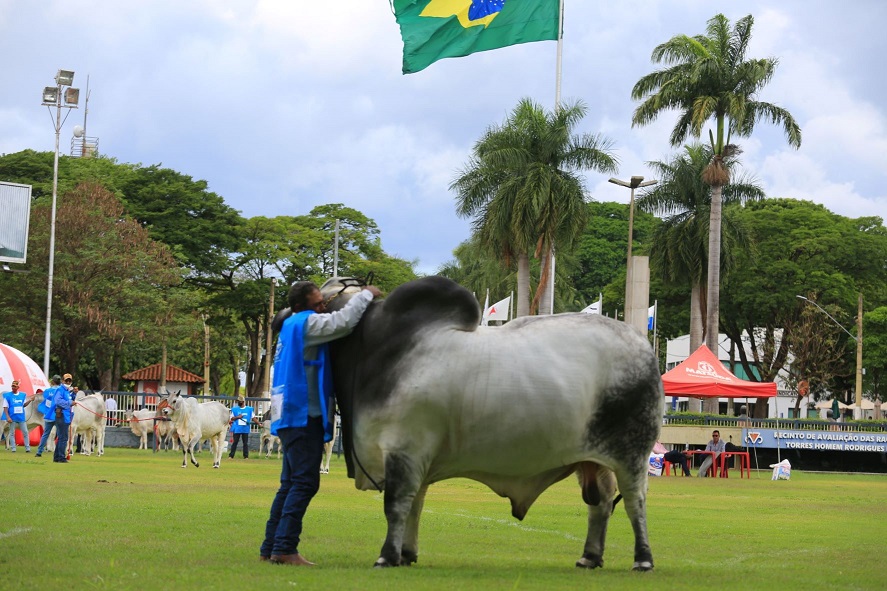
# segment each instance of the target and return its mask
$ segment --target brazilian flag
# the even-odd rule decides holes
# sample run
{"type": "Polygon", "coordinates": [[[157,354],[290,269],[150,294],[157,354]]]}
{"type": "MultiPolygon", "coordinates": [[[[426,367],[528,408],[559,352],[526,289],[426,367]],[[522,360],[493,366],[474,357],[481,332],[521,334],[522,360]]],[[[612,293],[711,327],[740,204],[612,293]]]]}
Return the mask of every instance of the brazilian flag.
{"type": "Polygon", "coordinates": [[[439,59],[464,56],[474,53],[529,42],[558,39],[559,29],[559,14],[560,0],[393,0],[392,4],[404,43],[403,74],[418,72],[439,59]]]}

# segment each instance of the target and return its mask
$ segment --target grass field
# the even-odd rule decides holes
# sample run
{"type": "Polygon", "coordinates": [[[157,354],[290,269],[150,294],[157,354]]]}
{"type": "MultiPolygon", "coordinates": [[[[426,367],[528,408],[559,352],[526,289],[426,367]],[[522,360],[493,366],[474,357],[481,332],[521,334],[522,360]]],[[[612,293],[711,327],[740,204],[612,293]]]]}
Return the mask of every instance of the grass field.
{"type": "Polygon", "coordinates": [[[522,523],[510,517],[509,503],[475,481],[453,480],[430,487],[421,526],[419,563],[411,568],[371,569],[386,533],[380,493],[356,491],[345,475],[344,461],[335,458],[307,515],[300,552],[320,565],[314,568],[283,567],[257,562],[258,549],[280,469],[276,459],[224,460],[220,470],[212,470],[207,451],[201,468],[181,469],[181,455],[110,448],[103,458],[77,456],[67,465],[53,464],[48,456],[36,458],[20,449],[14,454],[0,449],[0,492],[4,501],[0,530],[0,589],[171,589],[182,590],[320,589],[391,590],[396,589],[561,589],[652,590],[887,589],[887,476],[793,473],[791,481],[771,482],[768,472],[753,473],[751,480],[664,477],[650,480],[648,519],[656,569],[651,573],[631,573],[633,538],[621,504],[611,520],[603,570],[585,571],[572,566],[583,550],[587,516],[574,478],[555,485],[538,500],[522,523]]]}

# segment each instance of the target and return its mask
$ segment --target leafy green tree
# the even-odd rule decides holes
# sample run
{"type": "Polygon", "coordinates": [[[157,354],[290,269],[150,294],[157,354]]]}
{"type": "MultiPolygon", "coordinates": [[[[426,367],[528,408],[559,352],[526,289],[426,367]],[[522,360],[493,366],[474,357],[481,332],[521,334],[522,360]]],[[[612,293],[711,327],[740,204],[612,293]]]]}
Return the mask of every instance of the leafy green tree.
{"type": "MultiPolygon", "coordinates": [[[[747,341],[752,354],[750,360],[739,347],[740,361],[748,374],[752,376],[753,366],[759,369],[762,381],[772,381],[780,370],[786,368],[790,349],[803,307],[810,305],[795,296],[814,298],[828,310],[832,305],[846,313],[834,315],[845,326],[852,325],[859,291],[872,308],[884,305],[885,282],[884,263],[887,258],[887,234],[879,218],[850,219],[833,213],[820,205],[791,199],[770,199],[751,203],[736,211],[739,221],[749,229],[756,243],[756,253],[738,251],[736,264],[725,276],[724,303],[724,332],[735,342],[747,341]]],[[[845,352],[843,368],[836,373],[851,376],[855,358],[855,349],[844,334],[837,346],[845,352]]],[[[763,413],[766,404],[757,405],[763,413]]]]}
{"type": "MultiPolygon", "coordinates": [[[[120,376],[113,371],[125,342],[141,337],[141,327],[151,324],[151,319],[164,308],[157,288],[181,283],[181,275],[168,247],[151,239],[145,229],[123,213],[123,204],[112,194],[97,184],[83,184],[59,199],[53,291],[51,342],[51,365],[58,372],[69,371],[89,378],[92,384],[107,388],[116,384],[120,376]],[[80,365],[94,369],[94,374],[86,376],[80,365]]],[[[42,203],[33,208],[29,240],[29,273],[0,275],[0,304],[4,328],[17,344],[36,359],[42,359],[46,297],[50,216],[49,205],[42,203]]]]}
{"type": "Polygon", "coordinates": [[[517,262],[517,317],[550,307],[546,289],[554,247],[569,252],[585,226],[587,211],[585,204],[586,189],[581,171],[615,172],[617,159],[609,153],[611,142],[601,136],[588,134],[574,135],[574,130],[587,111],[581,102],[561,106],[552,114],[529,99],[522,99],[504,124],[490,127],[475,145],[469,162],[450,185],[457,194],[457,211],[460,216],[473,218],[473,229],[488,252],[509,267],[514,258],[517,262]],[[540,280],[531,305],[528,300],[530,288],[529,255],[532,251],[534,258],[543,260],[540,280]]]}
{"type": "Polygon", "coordinates": [[[751,15],[738,20],[732,30],[728,19],[720,13],[708,21],[705,35],[694,36],[678,35],[654,48],[651,60],[656,63],[665,63],[667,67],[642,77],[635,85],[631,94],[633,99],[642,101],[635,111],[632,121],[633,127],[653,122],[665,110],[678,110],[679,117],[670,137],[671,146],[681,146],[689,136],[700,137],[704,126],[713,119],[716,132],[709,131],[712,158],[703,173],[703,179],[711,188],[707,276],[708,284],[706,311],[706,345],[716,351],[719,330],[722,190],[730,181],[729,162],[739,151],[731,142],[731,136],[749,137],[760,120],[781,124],[790,145],[797,148],[801,142],[801,129],[788,111],[771,103],[758,100],[758,95],[772,78],[778,62],[775,58],[745,59],[754,21],[751,15]]]}
{"type": "Polygon", "coordinates": [[[169,245],[179,259],[191,272],[190,280],[210,283],[226,268],[229,256],[240,248],[238,229],[243,223],[240,213],[224,203],[222,196],[208,190],[208,183],[202,180],[196,181],[189,176],[157,165],[139,168],[121,187],[128,213],[147,227],[152,237],[169,245]]]}
{"type": "Polygon", "coordinates": [[[863,359],[866,372],[864,378],[864,390],[870,399],[887,402],[887,306],[881,306],[863,315],[863,359]]]}

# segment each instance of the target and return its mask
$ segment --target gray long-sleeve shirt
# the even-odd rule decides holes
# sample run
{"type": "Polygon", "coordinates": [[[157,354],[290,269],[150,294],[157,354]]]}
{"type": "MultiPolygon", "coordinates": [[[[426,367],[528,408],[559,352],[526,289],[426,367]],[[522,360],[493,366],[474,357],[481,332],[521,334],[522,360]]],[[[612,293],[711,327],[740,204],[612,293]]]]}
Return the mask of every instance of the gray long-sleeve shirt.
{"type": "MultiPolygon", "coordinates": [[[[304,331],[304,360],[313,361],[317,359],[317,349],[319,345],[344,337],[351,333],[374,298],[373,294],[368,290],[362,290],[350,299],[342,309],[333,312],[309,315],[306,321],[304,331]]],[[[308,416],[317,417],[321,416],[321,409],[319,399],[319,388],[317,372],[317,366],[309,365],[306,369],[306,377],[308,384],[308,416]]]]}

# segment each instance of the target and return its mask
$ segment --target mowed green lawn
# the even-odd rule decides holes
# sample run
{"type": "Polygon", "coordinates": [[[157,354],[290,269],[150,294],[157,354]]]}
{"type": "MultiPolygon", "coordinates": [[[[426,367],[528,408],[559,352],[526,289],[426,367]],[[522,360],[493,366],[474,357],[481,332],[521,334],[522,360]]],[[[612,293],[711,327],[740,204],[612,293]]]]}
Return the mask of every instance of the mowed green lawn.
{"type": "Polygon", "coordinates": [[[472,589],[740,590],[886,589],[887,581],[887,476],[794,473],[791,481],[771,482],[768,471],[753,474],[752,480],[667,477],[650,480],[648,519],[656,569],[651,573],[631,573],[633,537],[621,503],[611,521],[603,570],[585,571],[572,566],[581,555],[586,529],[586,511],[573,477],[554,486],[539,499],[522,523],[510,517],[509,503],[478,483],[460,479],[437,484],[429,489],[421,527],[419,564],[407,569],[372,569],[386,532],[380,493],[356,491],[345,475],[344,460],[333,458],[331,474],[322,476],[321,490],[309,509],[300,551],[320,566],[313,568],[282,567],[256,561],[268,510],[277,485],[279,461],[260,458],[227,460],[214,471],[208,451],[201,454],[202,467],[181,469],[181,454],[109,448],[104,458],[77,456],[67,465],[53,464],[48,456],[37,458],[20,448],[16,454],[0,449],[0,492],[4,501],[0,529],[0,589],[164,589],[188,590],[303,589],[472,589]]]}

